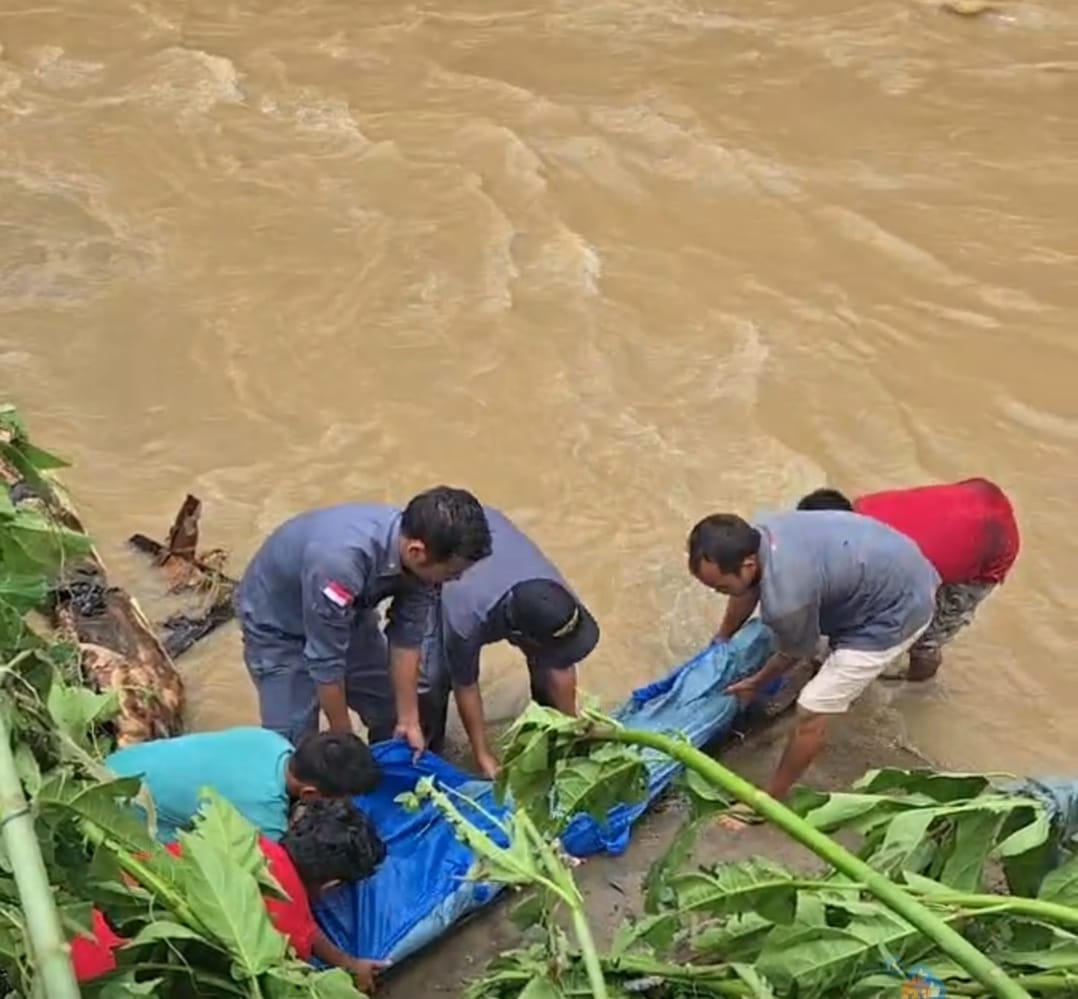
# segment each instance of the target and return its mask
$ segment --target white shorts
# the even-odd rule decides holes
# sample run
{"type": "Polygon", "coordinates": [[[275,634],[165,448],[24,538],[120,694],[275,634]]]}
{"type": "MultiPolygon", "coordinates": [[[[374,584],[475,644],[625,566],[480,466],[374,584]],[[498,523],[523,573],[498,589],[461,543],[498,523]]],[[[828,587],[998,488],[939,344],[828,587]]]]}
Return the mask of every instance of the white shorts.
{"type": "Polygon", "coordinates": [[[837,647],[827,657],[817,673],[802,690],[797,705],[807,711],[820,714],[843,714],[872,682],[884,672],[890,663],[909,649],[927,629],[930,621],[923,626],[902,643],[889,649],[871,651],[837,647]]]}

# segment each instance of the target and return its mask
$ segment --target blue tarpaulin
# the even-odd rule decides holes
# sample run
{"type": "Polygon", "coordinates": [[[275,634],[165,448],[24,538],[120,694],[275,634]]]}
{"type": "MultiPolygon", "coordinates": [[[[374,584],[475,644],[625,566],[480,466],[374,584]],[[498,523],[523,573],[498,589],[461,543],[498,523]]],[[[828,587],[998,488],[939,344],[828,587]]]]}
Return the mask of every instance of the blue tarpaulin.
{"type": "MultiPolygon", "coordinates": [[[[429,752],[413,764],[409,748],[401,742],[387,742],[371,747],[384,775],[377,790],[355,800],[376,825],[387,846],[387,859],[371,879],[339,889],[317,905],[316,916],[328,936],[346,952],[366,958],[398,961],[438,938],[460,919],[495,899],[500,888],[465,880],[475,856],[456,839],[451,828],[430,802],[415,813],[407,812],[393,800],[426,776],[476,803],[476,809],[457,799],[461,812],[499,837],[497,827],[481,814],[504,815],[505,809],[496,804],[491,783],[468,775],[429,752]]],[[[729,644],[710,647],[660,681],[638,691],[612,716],[628,727],[681,734],[700,747],[727,732],[740,710],[736,700],[721,693],[727,685],[760,669],[772,649],[770,632],[755,619],[744,626],[729,644]]],[[[561,840],[567,851],[578,858],[602,853],[621,854],[628,845],[632,826],[674,778],[680,766],[655,751],[644,751],[650,777],[646,802],[613,807],[604,824],[586,815],[575,816],[561,840]]]]}

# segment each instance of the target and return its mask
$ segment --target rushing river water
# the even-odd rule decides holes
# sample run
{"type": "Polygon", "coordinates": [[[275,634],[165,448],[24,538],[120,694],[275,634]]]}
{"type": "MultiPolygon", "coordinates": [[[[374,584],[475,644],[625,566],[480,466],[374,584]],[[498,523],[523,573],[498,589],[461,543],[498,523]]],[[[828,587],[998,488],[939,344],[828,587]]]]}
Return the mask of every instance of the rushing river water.
{"type": "MultiPolygon", "coordinates": [[[[1071,0],[1002,3],[974,17],[919,0],[640,0],[400,3],[334,0],[6,0],[0,12],[0,393],[22,405],[38,438],[76,461],[68,482],[119,578],[147,585],[122,540],[133,531],[161,534],[188,489],[204,498],[204,541],[231,548],[238,567],[279,520],[302,508],[345,499],[401,500],[437,480],[466,485],[519,519],[558,562],[602,620],[605,637],[583,680],[609,703],[693,651],[712,631],[721,606],[686,576],[683,551],[686,529],[704,512],[781,507],[824,480],[853,492],[984,473],[1007,488],[1018,508],[1025,546],[1014,575],[951,652],[940,682],[892,695],[916,745],[951,765],[1074,772],[1077,747],[1078,536],[1078,5],[1071,0]]],[[[252,720],[255,707],[231,627],[185,660],[196,726],[252,720]]],[[[494,697],[511,686],[510,656],[495,651],[486,674],[494,697]]]]}

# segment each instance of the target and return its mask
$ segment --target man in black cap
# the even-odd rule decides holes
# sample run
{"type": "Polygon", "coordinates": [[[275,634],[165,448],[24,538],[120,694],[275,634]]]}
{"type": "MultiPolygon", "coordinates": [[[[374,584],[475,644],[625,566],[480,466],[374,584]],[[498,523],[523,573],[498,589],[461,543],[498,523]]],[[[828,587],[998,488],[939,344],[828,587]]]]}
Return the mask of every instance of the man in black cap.
{"type": "Polygon", "coordinates": [[[483,707],[478,681],[481,648],[505,640],[524,653],[530,674],[531,697],[537,702],[571,715],[576,713],[576,665],[590,654],[599,640],[599,626],[541,550],[499,510],[484,507],[492,538],[491,554],[459,578],[443,585],[438,626],[424,646],[420,702],[421,722],[429,749],[439,753],[444,741],[449,694],[452,690],[479,769],[485,776],[494,777],[500,765],[486,742],[483,707]]]}

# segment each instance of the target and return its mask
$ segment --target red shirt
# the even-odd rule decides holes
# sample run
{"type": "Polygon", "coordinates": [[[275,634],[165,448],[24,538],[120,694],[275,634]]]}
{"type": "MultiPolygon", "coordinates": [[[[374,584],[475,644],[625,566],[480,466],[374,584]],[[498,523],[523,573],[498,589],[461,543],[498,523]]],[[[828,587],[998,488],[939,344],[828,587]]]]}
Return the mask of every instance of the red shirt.
{"type": "MultiPolygon", "coordinates": [[[[308,896],[296,869],[286,850],[275,842],[262,836],[259,845],[267,859],[270,872],[290,899],[286,901],[275,898],[266,898],[265,903],[272,921],[277,930],[288,937],[298,957],[305,960],[310,958],[317,927],[309,905],[308,896]]],[[[89,981],[116,969],[116,962],[113,951],[127,941],[112,930],[101,912],[95,909],[93,913],[93,937],[79,935],[71,941],[71,959],[79,982],[89,981]]],[[[180,851],[180,844],[173,842],[165,847],[176,856],[180,851]]]]}
{"type": "Polygon", "coordinates": [[[1020,544],[1019,533],[1011,504],[999,487],[985,479],[975,478],[956,483],[882,492],[861,497],[853,503],[855,511],[883,522],[914,540],[939,573],[943,584],[1003,582],[1018,555],[1020,544]]]}

